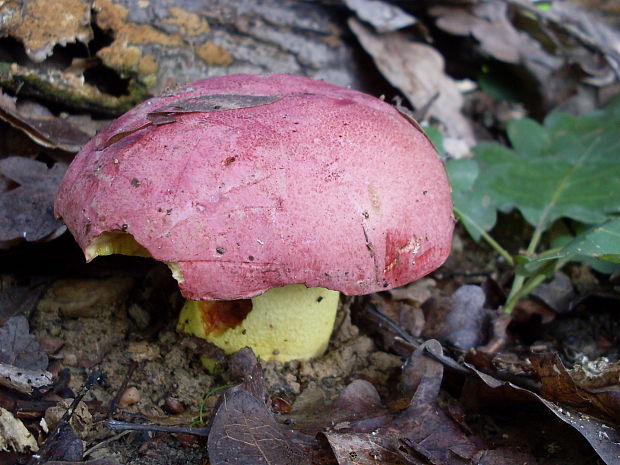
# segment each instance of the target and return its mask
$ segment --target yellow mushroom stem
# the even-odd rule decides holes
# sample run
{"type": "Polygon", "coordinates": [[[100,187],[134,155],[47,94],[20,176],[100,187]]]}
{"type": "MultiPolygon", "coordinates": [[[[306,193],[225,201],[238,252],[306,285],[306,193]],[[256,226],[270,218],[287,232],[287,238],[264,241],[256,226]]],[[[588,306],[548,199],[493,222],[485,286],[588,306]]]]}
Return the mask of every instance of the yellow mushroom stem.
{"type": "MultiPolygon", "coordinates": [[[[247,346],[251,347],[256,355],[265,360],[286,361],[300,359],[308,359],[322,355],[327,347],[334,323],[339,300],[339,292],[322,288],[308,288],[302,284],[294,284],[271,289],[255,298],[230,301],[201,301],[187,300],[181,311],[176,329],[202,338],[221,348],[227,353],[232,353],[247,346]]],[[[98,256],[117,254],[146,257],[150,257],[149,252],[134,240],[132,235],[118,231],[100,234],[85,250],[86,257],[89,261],[98,256]]],[[[183,281],[176,263],[167,263],[177,281],[183,281]]]]}
{"type": "Polygon", "coordinates": [[[262,360],[273,360],[286,361],[298,359],[308,359],[322,355],[327,347],[334,323],[339,300],[339,292],[321,288],[308,288],[300,283],[268,290],[263,294],[248,300],[224,301],[186,301],[179,318],[178,330],[203,338],[221,348],[228,354],[249,346],[262,360]]]}

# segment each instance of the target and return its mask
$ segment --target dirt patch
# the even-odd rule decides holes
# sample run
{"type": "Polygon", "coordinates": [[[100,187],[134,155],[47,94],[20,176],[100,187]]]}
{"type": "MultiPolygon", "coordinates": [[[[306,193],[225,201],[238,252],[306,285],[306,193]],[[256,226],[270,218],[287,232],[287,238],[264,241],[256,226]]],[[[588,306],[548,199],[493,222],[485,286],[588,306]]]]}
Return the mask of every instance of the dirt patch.
{"type": "MultiPolygon", "coordinates": [[[[139,432],[124,433],[103,445],[102,441],[110,439],[110,431],[101,424],[116,396],[122,396],[117,411],[128,420],[187,426],[200,420],[207,421],[218,396],[208,394],[229,382],[228,374],[212,375],[201,364],[199,355],[191,352],[186,343],[187,337],[176,332],[174,318],[170,318],[157,328],[143,322],[149,321],[148,311],[135,301],[136,289],[144,280],[116,276],[107,278],[57,280],[45,293],[31,319],[32,330],[39,339],[60,341],[61,349],[53,355],[55,372],[67,367],[71,373],[70,388],[75,392],[79,391],[91,371],[96,370],[103,372],[104,382],[97,385],[88,393],[86,403],[94,414],[88,421],[79,423],[80,434],[89,446],[97,446],[87,458],[113,458],[124,464],[182,463],[206,458],[200,438],[186,441],[167,435],[150,435],[139,432]]],[[[373,340],[351,323],[348,299],[341,309],[329,352],[323,357],[312,361],[268,362],[263,364],[267,391],[270,396],[296,405],[326,406],[335,399],[343,388],[353,379],[370,380],[378,389],[399,369],[403,361],[395,355],[377,350],[373,340]]],[[[45,415],[56,419],[66,408],[66,400],[45,415]]]]}

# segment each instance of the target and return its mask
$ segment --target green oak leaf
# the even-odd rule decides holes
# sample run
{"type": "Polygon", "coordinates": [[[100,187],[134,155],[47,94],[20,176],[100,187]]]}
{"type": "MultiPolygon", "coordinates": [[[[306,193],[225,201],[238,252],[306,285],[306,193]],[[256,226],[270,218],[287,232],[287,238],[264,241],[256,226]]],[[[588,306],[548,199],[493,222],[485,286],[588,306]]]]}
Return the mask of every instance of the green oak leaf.
{"type": "Polygon", "coordinates": [[[557,219],[567,217],[589,225],[602,223],[620,212],[620,138],[618,134],[620,126],[620,98],[616,98],[605,110],[581,116],[574,116],[563,113],[553,113],[541,124],[529,118],[512,121],[507,128],[512,149],[496,143],[480,144],[474,149],[478,172],[474,182],[466,185],[458,180],[469,175],[473,168],[458,159],[448,164],[449,179],[458,181],[453,186],[453,199],[457,214],[476,241],[482,232],[490,230],[495,224],[495,210],[507,212],[517,208],[529,223],[542,233],[557,219]],[[467,172],[459,175],[460,168],[467,172]]]}
{"type": "Polygon", "coordinates": [[[615,218],[592,228],[576,237],[551,258],[564,258],[574,256],[585,256],[610,261],[616,263],[620,263],[620,218],[615,218]]]}
{"type": "Polygon", "coordinates": [[[476,185],[479,177],[479,167],[477,161],[473,159],[457,159],[446,162],[446,168],[453,191],[453,197],[454,211],[474,240],[479,240],[483,232],[491,229],[496,221],[496,206],[491,196],[476,185]]]}
{"type": "Polygon", "coordinates": [[[620,265],[620,218],[614,218],[591,228],[579,234],[558,250],[542,254],[537,258],[518,257],[516,261],[519,266],[519,271],[524,275],[530,275],[538,272],[542,269],[547,267],[551,262],[559,260],[566,261],[586,261],[599,271],[610,273],[620,265]]]}

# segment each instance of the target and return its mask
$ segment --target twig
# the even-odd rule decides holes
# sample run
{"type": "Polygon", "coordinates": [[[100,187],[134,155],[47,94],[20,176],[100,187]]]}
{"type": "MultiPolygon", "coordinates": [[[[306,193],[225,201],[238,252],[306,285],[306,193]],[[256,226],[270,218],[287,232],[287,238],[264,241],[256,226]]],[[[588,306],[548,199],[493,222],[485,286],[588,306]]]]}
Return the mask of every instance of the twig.
{"type": "Polygon", "coordinates": [[[109,407],[108,412],[108,418],[113,416],[117,408],[119,402],[122,395],[125,391],[130,380],[137,366],[137,362],[133,361],[128,370],[121,386],[112,400],[109,407]]]}
{"type": "Polygon", "coordinates": [[[47,456],[57,439],[63,427],[67,425],[76,408],[86,394],[91,388],[101,377],[101,372],[91,372],[88,376],[86,381],[80,391],[77,395],[61,418],[56,427],[46,440],[37,454],[32,456],[27,463],[27,465],[39,465],[47,461],[47,456]]]}
{"type": "Polygon", "coordinates": [[[208,436],[210,430],[210,426],[202,427],[186,427],[176,426],[154,425],[140,424],[120,421],[111,419],[106,421],[106,426],[113,430],[128,431],[141,431],[160,432],[182,434],[187,434],[204,437],[208,436]]]}
{"type": "Polygon", "coordinates": [[[85,451],[84,450],[83,456],[86,457],[91,454],[92,454],[92,452],[104,446],[105,445],[115,441],[119,439],[124,436],[128,435],[131,431],[127,430],[126,431],[122,431],[122,432],[104,440],[94,445],[85,451]]]}
{"type": "MultiPolygon", "coordinates": [[[[393,331],[397,333],[397,337],[414,349],[417,349],[421,344],[417,342],[414,338],[389,317],[379,310],[372,304],[367,304],[367,311],[380,320],[380,322],[390,327],[393,331]]],[[[456,362],[456,361],[442,354],[442,355],[435,354],[429,351],[425,350],[425,354],[440,363],[464,375],[473,375],[472,371],[456,362]]]]}

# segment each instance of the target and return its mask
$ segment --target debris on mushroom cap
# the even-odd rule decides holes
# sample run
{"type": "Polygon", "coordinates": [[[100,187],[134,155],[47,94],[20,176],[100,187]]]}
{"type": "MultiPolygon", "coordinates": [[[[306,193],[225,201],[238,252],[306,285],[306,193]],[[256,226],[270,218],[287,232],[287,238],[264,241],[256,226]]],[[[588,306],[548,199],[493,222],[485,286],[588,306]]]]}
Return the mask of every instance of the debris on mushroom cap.
{"type": "Polygon", "coordinates": [[[365,294],[406,284],[436,269],[449,255],[453,224],[450,190],[442,164],[426,136],[393,106],[363,93],[302,77],[285,75],[234,75],[201,80],[145,102],[123,115],[88,143],[72,163],[60,187],[55,212],[63,219],[90,260],[109,242],[109,234],[129,233],[145,253],[174,267],[183,294],[190,299],[226,299],[249,298],[269,289],[295,283],[337,290],[350,295],[365,294]]]}

